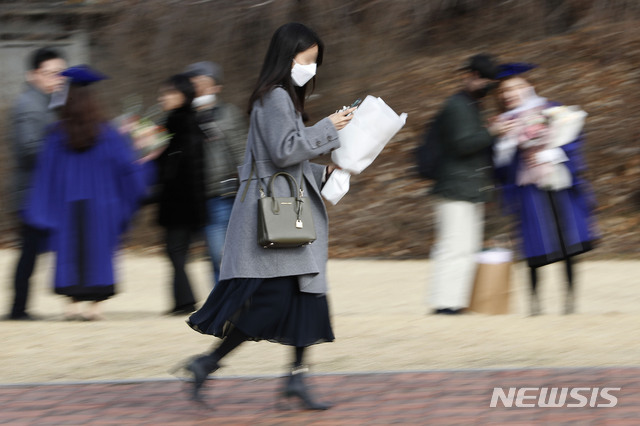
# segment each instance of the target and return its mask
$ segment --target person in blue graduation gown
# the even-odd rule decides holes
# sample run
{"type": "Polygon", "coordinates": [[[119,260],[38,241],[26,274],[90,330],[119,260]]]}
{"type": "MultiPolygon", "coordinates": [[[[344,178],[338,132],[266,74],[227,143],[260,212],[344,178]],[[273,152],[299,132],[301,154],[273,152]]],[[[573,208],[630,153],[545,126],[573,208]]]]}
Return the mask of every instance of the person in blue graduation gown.
{"type": "Polygon", "coordinates": [[[564,261],[567,284],[564,313],[569,314],[574,312],[575,287],[574,256],[591,250],[598,237],[593,216],[594,198],[583,175],[586,169],[581,152],[583,138],[580,134],[575,140],[557,147],[531,147],[531,139],[522,140],[526,132],[518,133],[524,123],[532,130],[530,114],[560,105],[537,95],[533,87],[522,75],[536,66],[531,64],[514,63],[500,65],[498,98],[504,111],[498,119],[512,122],[512,128],[518,134],[518,138],[503,136],[494,147],[494,162],[497,177],[501,181],[504,198],[508,210],[516,215],[522,242],[522,249],[530,270],[531,298],[531,315],[538,315],[541,311],[538,296],[538,268],[559,261],[564,261]],[[563,178],[553,182],[541,181],[540,167],[547,167],[551,164],[559,164],[566,172],[563,178]]]}
{"type": "Polygon", "coordinates": [[[32,189],[24,210],[24,220],[31,226],[50,231],[49,249],[56,252],[54,285],[56,293],[70,297],[73,302],[92,301],[90,309],[81,316],[78,303],[71,303],[66,319],[101,319],[99,303],[115,294],[114,257],[121,236],[146,192],[146,173],[152,173],[134,158],[134,153],[128,140],[103,119],[89,84],[106,77],[85,66],[71,67],[62,73],[68,78],[68,96],[60,111],[61,120],[53,125],[49,131],[34,174],[32,189]]]}

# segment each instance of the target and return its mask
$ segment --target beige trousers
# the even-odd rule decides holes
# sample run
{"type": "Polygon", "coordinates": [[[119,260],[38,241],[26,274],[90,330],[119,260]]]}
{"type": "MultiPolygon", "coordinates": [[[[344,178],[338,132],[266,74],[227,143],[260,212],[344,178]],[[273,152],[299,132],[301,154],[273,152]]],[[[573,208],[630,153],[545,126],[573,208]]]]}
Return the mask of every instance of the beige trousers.
{"type": "Polygon", "coordinates": [[[436,226],[435,243],[431,251],[431,273],[428,290],[428,303],[435,309],[447,308],[458,309],[468,307],[471,295],[476,265],[475,255],[482,249],[484,222],[484,203],[476,203],[441,199],[436,204],[436,226]]]}

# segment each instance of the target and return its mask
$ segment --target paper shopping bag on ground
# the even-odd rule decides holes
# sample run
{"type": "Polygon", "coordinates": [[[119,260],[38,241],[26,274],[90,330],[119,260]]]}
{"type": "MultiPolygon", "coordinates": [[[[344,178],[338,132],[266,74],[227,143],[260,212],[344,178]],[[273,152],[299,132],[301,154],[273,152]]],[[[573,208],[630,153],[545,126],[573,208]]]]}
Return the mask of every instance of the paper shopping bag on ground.
{"type": "Polygon", "coordinates": [[[512,255],[511,250],[505,249],[492,249],[481,252],[477,256],[477,266],[471,300],[468,308],[470,311],[492,315],[505,314],[509,313],[509,299],[511,275],[512,255]]]}
{"type": "Polygon", "coordinates": [[[390,140],[404,125],[406,121],[407,113],[397,115],[381,98],[367,96],[355,112],[353,118],[349,124],[338,132],[341,146],[332,152],[332,161],[341,168],[353,174],[359,174],[370,165],[390,140]]]}

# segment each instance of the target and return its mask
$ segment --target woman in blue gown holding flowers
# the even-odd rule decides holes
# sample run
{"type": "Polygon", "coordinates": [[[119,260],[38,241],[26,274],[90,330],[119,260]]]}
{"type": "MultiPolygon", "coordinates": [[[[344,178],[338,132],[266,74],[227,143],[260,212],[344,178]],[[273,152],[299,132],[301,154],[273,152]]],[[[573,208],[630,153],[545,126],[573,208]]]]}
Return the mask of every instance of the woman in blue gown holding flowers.
{"type": "Polygon", "coordinates": [[[505,202],[509,211],[517,216],[525,256],[530,269],[531,289],[531,315],[540,314],[538,295],[538,267],[564,260],[567,282],[564,313],[574,313],[574,256],[591,250],[595,238],[592,211],[595,204],[584,176],[585,166],[580,150],[583,140],[581,128],[586,113],[576,108],[561,107],[555,103],[537,95],[531,84],[521,74],[532,69],[534,65],[517,63],[501,65],[498,99],[504,112],[496,119],[510,122],[510,131],[500,137],[494,148],[494,161],[498,178],[501,182],[505,202]]]}

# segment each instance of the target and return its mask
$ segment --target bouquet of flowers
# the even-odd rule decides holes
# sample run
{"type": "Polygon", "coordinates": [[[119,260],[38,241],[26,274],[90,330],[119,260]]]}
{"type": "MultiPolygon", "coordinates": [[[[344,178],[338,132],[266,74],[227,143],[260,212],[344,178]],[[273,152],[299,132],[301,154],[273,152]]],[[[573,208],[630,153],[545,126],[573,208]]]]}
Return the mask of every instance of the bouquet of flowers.
{"type": "Polygon", "coordinates": [[[563,163],[569,160],[560,147],[575,140],[578,136],[583,127],[587,113],[575,106],[559,106],[548,108],[536,108],[526,112],[519,118],[520,124],[517,131],[517,144],[523,152],[525,163],[518,180],[520,185],[534,183],[540,188],[550,190],[559,190],[571,186],[572,182],[571,174],[563,163]]]}
{"type": "Polygon", "coordinates": [[[529,112],[521,118],[521,126],[518,135],[518,145],[523,148],[543,147],[546,144],[549,131],[548,121],[543,113],[544,110],[534,110],[529,112]]]}
{"type": "Polygon", "coordinates": [[[399,115],[380,98],[368,95],[353,114],[353,118],[350,123],[338,132],[341,146],[332,152],[331,159],[339,168],[331,173],[321,192],[324,198],[334,205],[347,193],[351,174],[359,174],[371,164],[391,139],[406,123],[407,114],[403,113],[399,115]]]}
{"type": "Polygon", "coordinates": [[[118,128],[121,133],[129,135],[140,160],[144,161],[152,159],[158,156],[166,147],[172,137],[163,126],[157,124],[161,111],[155,106],[142,113],[141,103],[133,96],[125,100],[125,106],[124,113],[115,119],[118,128]]]}
{"type": "Polygon", "coordinates": [[[548,142],[549,148],[558,147],[573,141],[578,137],[584,125],[587,113],[577,106],[557,106],[544,109],[542,113],[546,119],[550,134],[550,138],[548,142]]]}

